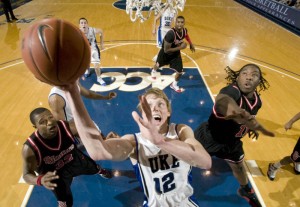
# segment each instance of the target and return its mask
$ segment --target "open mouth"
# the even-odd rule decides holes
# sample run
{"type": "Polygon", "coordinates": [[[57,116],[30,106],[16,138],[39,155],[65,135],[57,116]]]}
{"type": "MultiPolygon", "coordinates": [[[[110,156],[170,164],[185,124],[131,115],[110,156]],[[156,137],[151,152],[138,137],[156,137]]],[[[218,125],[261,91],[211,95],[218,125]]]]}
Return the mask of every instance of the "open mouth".
{"type": "Polygon", "coordinates": [[[160,121],[162,120],[160,116],[158,115],[153,115],[154,120],[161,122],[160,121]]]}
{"type": "Polygon", "coordinates": [[[49,129],[49,131],[56,131],[56,126],[51,126],[49,129]]]}

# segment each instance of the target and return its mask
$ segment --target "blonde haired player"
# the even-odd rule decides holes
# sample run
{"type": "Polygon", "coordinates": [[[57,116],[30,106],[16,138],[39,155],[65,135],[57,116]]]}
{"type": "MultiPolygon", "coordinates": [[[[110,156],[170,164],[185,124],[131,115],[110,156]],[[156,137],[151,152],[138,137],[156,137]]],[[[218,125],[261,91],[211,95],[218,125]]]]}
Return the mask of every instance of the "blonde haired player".
{"type": "MultiPolygon", "coordinates": [[[[103,86],[107,85],[106,84],[105,81],[101,78],[100,59],[100,50],[97,44],[96,35],[97,34],[101,35],[100,36],[100,48],[103,49],[104,49],[103,38],[103,30],[98,28],[89,27],[88,22],[86,18],[83,17],[79,19],[79,26],[80,30],[84,33],[88,40],[90,44],[91,48],[91,63],[94,64],[95,71],[97,76],[97,82],[101,83],[99,84],[103,86]]],[[[84,76],[85,78],[89,76],[90,74],[90,69],[88,68],[85,73],[84,76]]]]}
{"type": "Polygon", "coordinates": [[[141,117],[134,111],[132,115],[140,129],[139,133],[125,135],[118,139],[112,139],[104,140],[96,128],[83,104],[78,88],[75,83],[65,86],[67,98],[70,102],[72,112],[74,116],[76,127],[89,154],[95,160],[111,160],[120,161],[130,158],[135,170],[137,176],[144,191],[144,201],[143,206],[155,207],[158,206],[178,206],[193,207],[198,206],[197,201],[193,199],[193,189],[190,183],[191,179],[190,175],[192,166],[207,169],[211,168],[211,158],[200,143],[195,138],[192,129],[188,126],[184,124],[177,124],[169,123],[171,112],[170,102],[164,92],[157,88],[152,88],[147,91],[140,98],[141,117]]]}

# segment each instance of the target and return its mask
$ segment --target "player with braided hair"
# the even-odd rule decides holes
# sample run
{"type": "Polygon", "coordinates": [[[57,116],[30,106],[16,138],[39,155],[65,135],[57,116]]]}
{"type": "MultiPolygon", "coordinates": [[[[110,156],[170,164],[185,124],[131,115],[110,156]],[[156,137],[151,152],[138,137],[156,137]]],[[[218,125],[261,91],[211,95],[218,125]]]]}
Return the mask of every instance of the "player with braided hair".
{"type": "Polygon", "coordinates": [[[261,206],[253,190],[249,185],[244,163],[244,152],[241,139],[250,129],[254,138],[258,137],[258,131],[268,136],[274,136],[274,134],[266,129],[257,121],[255,117],[262,104],[259,93],[257,91],[257,86],[261,90],[265,90],[269,87],[269,83],[264,79],[260,68],[254,64],[247,64],[237,71],[233,71],[230,67],[226,67],[225,70],[228,75],[226,78],[228,85],[222,89],[217,96],[210,116],[207,122],[202,123],[194,132],[196,138],[204,147],[210,155],[223,159],[228,163],[232,170],[234,175],[240,184],[238,194],[243,197],[253,206],[261,206]]]}

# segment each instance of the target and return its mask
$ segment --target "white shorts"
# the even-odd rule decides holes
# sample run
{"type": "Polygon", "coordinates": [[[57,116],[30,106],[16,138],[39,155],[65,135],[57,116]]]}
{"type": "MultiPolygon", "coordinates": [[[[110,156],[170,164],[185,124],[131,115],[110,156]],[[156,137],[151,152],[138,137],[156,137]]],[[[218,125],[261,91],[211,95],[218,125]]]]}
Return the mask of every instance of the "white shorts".
{"type": "Polygon", "coordinates": [[[91,51],[91,63],[95,64],[99,63],[97,64],[100,64],[100,54],[99,49],[95,48],[92,48],[91,51]]]}

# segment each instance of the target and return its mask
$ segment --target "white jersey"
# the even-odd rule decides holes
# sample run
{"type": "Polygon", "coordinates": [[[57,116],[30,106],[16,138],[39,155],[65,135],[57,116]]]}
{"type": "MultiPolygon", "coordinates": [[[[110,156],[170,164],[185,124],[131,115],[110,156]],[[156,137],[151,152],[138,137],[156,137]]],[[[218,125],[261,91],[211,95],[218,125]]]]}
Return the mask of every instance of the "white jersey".
{"type": "Polygon", "coordinates": [[[85,34],[90,44],[91,48],[91,63],[96,63],[100,64],[100,52],[99,48],[97,44],[95,28],[91,27],[88,27],[88,32],[85,34]]]}
{"type": "MultiPolygon", "coordinates": [[[[50,97],[50,96],[55,95],[59,95],[64,100],[65,104],[63,108],[65,117],[65,121],[69,121],[73,119],[73,115],[71,109],[68,99],[66,97],[65,92],[57,87],[53,87],[50,92],[48,96],[48,100],[50,97]]],[[[94,122],[95,125],[100,132],[101,132],[101,131],[97,124],[94,122]]],[[[79,90],[80,90],[79,84],[78,86],[79,90]]]]}
{"type": "Polygon", "coordinates": [[[85,34],[90,44],[90,45],[92,48],[97,46],[96,34],[95,30],[96,29],[92,27],[88,27],[88,32],[86,33],[85,34]]]}
{"type": "Polygon", "coordinates": [[[158,29],[157,36],[157,43],[158,47],[161,47],[162,45],[163,40],[166,34],[172,27],[172,23],[176,15],[176,11],[175,10],[168,7],[162,14],[160,20],[160,25],[158,29]]]}
{"type": "Polygon", "coordinates": [[[57,87],[53,87],[50,92],[48,98],[49,100],[50,96],[55,95],[59,95],[62,99],[63,97],[63,99],[65,103],[63,110],[64,110],[65,118],[66,121],[69,121],[73,119],[73,115],[71,111],[70,105],[66,97],[65,92],[57,87]]]}
{"type": "MultiPolygon", "coordinates": [[[[143,188],[145,199],[143,205],[145,207],[183,207],[198,206],[196,202],[192,197],[193,193],[193,189],[190,183],[191,175],[190,175],[192,168],[189,164],[158,148],[148,140],[143,138],[140,133],[135,134],[137,146],[137,163],[133,165],[137,176],[143,188]]],[[[169,127],[169,130],[166,136],[171,139],[179,139],[176,130],[177,125],[172,123],[169,127]]]]}
{"type": "Polygon", "coordinates": [[[169,6],[162,14],[161,16],[160,23],[160,27],[163,29],[171,29],[173,20],[176,14],[176,11],[175,10],[170,8],[169,6]]]}

